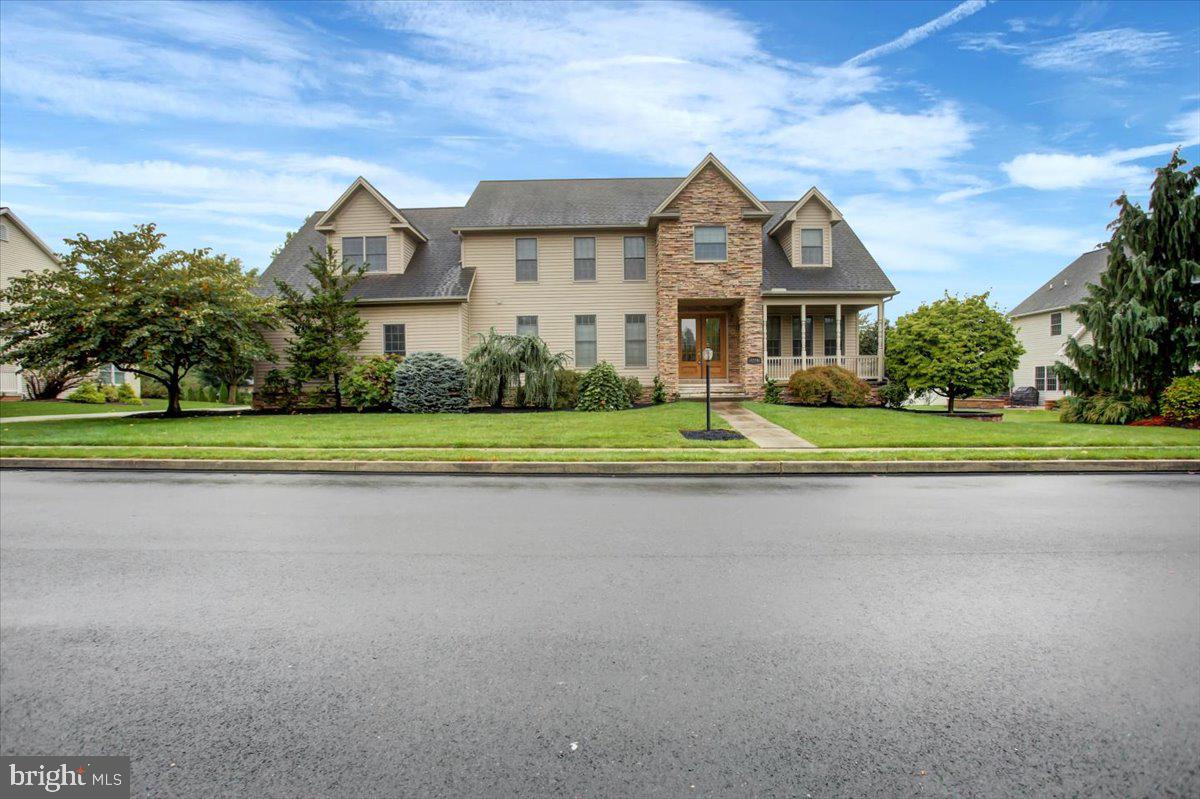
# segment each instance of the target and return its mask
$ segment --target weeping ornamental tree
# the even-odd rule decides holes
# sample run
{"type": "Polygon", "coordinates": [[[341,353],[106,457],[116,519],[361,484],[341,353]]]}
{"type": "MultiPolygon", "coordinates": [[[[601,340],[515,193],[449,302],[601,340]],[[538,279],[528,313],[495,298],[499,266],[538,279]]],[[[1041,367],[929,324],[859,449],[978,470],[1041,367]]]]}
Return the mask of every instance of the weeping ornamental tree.
{"type": "Polygon", "coordinates": [[[1185,170],[1177,149],[1167,166],[1156,170],[1147,212],[1123,194],[1114,202],[1120,211],[1112,224],[1107,267],[1098,284],[1089,284],[1086,298],[1070,309],[1093,336],[1091,344],[1069,339],[1065,351],[1071,365],[1059,363],[1055,368],[1073,393],[1080,395],[1143,396],[1156,403],[1172,378],[1188,374],[1200,360],[1200,193],[1200,166],[1185,170]]]}
{"type": "Polygon", "coordinates": [[[500,407],[508,387],[521,386],[522,374],[524,378],[523,390],[525,405],[537,407],[553,407],[558,391],[557,372],[565,366],[569,357],[567,353],[553,353],[539,336],[513,335],[498,334],[493,327],[486,336],[479,334],[479,342],[464,359],[471,395],[493,407],[500,407]]]}

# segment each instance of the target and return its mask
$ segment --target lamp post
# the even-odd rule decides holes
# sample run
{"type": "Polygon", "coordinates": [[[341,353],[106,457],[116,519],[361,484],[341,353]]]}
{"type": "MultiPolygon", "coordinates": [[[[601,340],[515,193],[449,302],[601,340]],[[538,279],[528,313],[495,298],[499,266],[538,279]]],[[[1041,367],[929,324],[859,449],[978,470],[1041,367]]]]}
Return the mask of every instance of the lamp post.
{"type": "Polygon", "coordinates": [[[706,431],[711,431],[711,397],[710,374],[710,364],[714,354],[713,349],[707,346],[703,351],[703,357],[705,364],[706,409],[706,431]]]}

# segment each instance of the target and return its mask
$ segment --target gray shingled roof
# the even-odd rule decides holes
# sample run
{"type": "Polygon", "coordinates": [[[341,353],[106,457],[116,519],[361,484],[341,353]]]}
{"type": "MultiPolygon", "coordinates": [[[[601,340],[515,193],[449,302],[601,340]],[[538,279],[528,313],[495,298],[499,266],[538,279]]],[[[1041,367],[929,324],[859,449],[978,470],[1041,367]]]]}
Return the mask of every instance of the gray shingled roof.
{"type": "MultiPolygon", "coordinates": [[[[401,213],[429,239],[419,244],[404,273],[369,273],[352,288],[351,297],[366,301],[458,298],[467,296],[475,269],[459,267],[459,239],[449,226],[462,208],[400,208],[401,213]]],[[[259,292],[268,296],[277,293],[274,280],[279,279],[296,288],[307,286],[309,276],[304,266],[310,258],[309,247],[320,249],[325,246],[325,236],[314,228],[324,211],[318,211],[309,216],[299,231],[287,242],[282,251],[260,277],[259,292]]]]}
{"type": "Polygon", "coordinates": [[[682,181],[682,177],[638,178],[480,181],[454,225],[456,229],[511,227],[617,226],[644,227],[648,217],[682,181]]]}
{"type": "Polygon", "coordinates": [[[1101,275],[1107,267],[1108,248],[1102,247],[1080,256],[1019,304],[1008,315],[1012,317],[1021,316],[1064,308],[1079,302],[1085,297],[1087,284],[1098,284],[1101,275]]]}
{"type": "Polygon", "coordinates": [[[793,267],[781,245],[767,233],[797,201],[768,201],[764,203],[774,216],[763,227],[763,293],[770,293],[772,289],[781,289],[791,292],[819,292],[824,293],[859,292],[896,293],[896,288],[847,223],[843,221],[833,225],[831,234],[832,256],[832,268],[799,268],[793,267]]]}

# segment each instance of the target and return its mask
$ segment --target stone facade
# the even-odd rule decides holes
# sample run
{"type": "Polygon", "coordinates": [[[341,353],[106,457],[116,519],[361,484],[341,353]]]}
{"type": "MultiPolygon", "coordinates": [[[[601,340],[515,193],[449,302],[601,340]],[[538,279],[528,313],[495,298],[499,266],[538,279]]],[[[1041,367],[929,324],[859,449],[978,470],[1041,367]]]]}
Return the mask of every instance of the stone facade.
{"type": "Polygon", "coordinates": [[[762,220],[743,218],[743,211],[752,204],[715,166],[709,164],[685,187],[666,210],[679,213],[681,218],[661,221],[657,230],[657,343],[659,375],[672,397],[678,393],[678,320],[681,301],[691,307],[720,304],[728,314],[728,380],[740,384],[747,395],[761,396],[763,383],[762,220]],[[695,262],[692,233],[695,225],[724,225],[727,229],[727,260],[719,263],[695,262]]]}

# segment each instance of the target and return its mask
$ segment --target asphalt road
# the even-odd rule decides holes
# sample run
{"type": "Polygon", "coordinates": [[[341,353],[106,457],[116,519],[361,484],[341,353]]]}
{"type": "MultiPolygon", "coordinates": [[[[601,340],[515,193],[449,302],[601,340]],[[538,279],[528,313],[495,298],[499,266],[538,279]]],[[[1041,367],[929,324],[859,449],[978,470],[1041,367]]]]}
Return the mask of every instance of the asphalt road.
{"type": "Polygon", "coordinates": [[[0,749],[5,754],[130,754],[135,796],[354,797],[443,796],[1200,796],[1200,478],[1193,476],[987,476],[689,479],[555,479],[7,472],[0,475],[0,749]]]}

